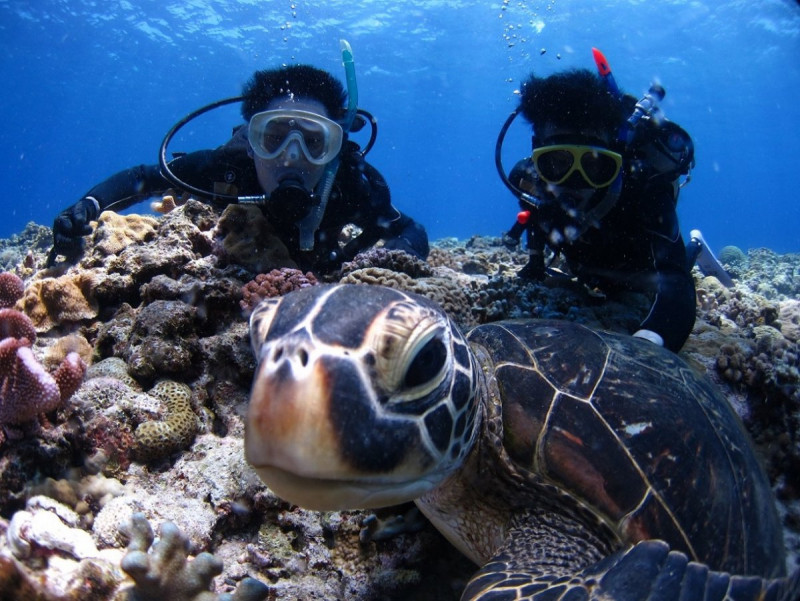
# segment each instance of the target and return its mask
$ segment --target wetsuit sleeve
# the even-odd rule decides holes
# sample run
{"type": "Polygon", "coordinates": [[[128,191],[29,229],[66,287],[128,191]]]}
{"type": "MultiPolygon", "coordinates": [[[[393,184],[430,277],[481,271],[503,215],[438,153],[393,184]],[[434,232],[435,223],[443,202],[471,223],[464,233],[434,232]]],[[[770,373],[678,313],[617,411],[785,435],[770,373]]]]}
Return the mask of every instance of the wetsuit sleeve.
{"type": "Polygon", "coordinates": [[[650,330],[660,335],[664,341],[664,347],[676,352],[681,348],[691,332],[695,321],[696,307],[696,296],[694,282],[686,256],[685,247],[679,229],[673,190],[671,185],[648,191],[646,205],[650,210],[645,224],[653,264],[655,293],[653,303],[648,314],[640,326],[640,329],[650,330]]]}
{"type": "Polygon", "coordinates": [[[169,186],[168,182],[161,174],[158,165],[139,165],[114,174],[87,192],[84,197],[91,197],[97,201],[100,211],[109,209],[114,210],[124,209],[165,191],[169,186]]]}
{"type": "MultiPolygon", "coordinates": [[[[108,209],[118,211],[139,203],[149,198],[159,196],[174,186],[162,174],[159,165],[140,165],[114,174],[87,192],[84,197],[91,197],[97,201],[100,211],[108,209]]],[[[170,162],[170,168],[179,178],[198,188],[212,190],[214,176],[217,169],[213,168],[222,151],[204,150],[183,155],[170,162]]]]}

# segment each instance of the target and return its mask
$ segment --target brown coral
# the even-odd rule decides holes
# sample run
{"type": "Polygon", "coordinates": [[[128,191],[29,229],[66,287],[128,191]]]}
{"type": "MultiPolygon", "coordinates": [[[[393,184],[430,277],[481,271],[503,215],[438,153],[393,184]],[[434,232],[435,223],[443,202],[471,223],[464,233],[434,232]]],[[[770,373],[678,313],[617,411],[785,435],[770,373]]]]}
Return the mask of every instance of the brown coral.
{"type": "Polygon", "coordinates": [[[433,270],[426,262],[410,254],[400,250],[391,250],[384,248],[373,247],[356,255],[352,261],[344,263],[340,271],[340,277],[344,277],[356,270],[371,268],[378,268],[406,274],[413,278],[425,277],[433,275],[433,270]]]}
{"type": "Polygon", "coordinates": [[[66,357],[70,353],[74,352],[78,354],[84,362],[89,366],[92,362],[92,357],[93,349],[85,337],[79,334],[69,334],[67,336],[57,339],[45,352],[42,362],[47,369],[55,369],[66,357]]]}
{"type": "Polygon", "coordinates": [[[273,270],[265,274],[259,274],[242,288],[242,299],[239,304],[248,315],[261,300],[284,295],[294,290],[318,284],[317,278],[310,272],[304,274],[299,270],[291,268],[283,268],[273,270]]]}
{"type": "Polygon", "coordinates": [[[94,296],[94,278],[90,272],[76,271],[57,278],[45,278],[33,282],[27,287],[23,300],[24,311],[31,319],[38,332],[46,331],[57,325],[68,322],[77,322],[98,317],[98,304],[94,296]]]}
{"type": "Polygon", "coordinates": [[[137,448],[137,456],[144,461],[148,461],[163,458],[177,451],[187,448],[192,442],[199,426],[197,418],[191,406],[191,390],[187,385],[173,381],[161,380],[147,393],[164,401],[167,412],[167,418],[162,421],[150,421],[140,424],[135,433],[137,448]]]}
{"type": "Polygon", "coordinates": [[[106,255],[117,254],[131,244],[147,241],[153,238],[158,224],[158,220],[149,216],[135,214],[127,215],[121,215],[111,211],[103,211],[98,220],[98,224],[93,237],[93,243],[94,251],[106,255]]]}
{"type": "Polygon", "coordinates": [[[415,279],[407,274],[377,267],[370,267],[352,271],[339,281],[344,284],[358,284],[381,285],[415,293],[425,297],[440,305],[457,323],[463,327],[474,325],[477,323],[471,309],[471,303],[464,289],[456,282],[444,277],[426,277],[415,279]]]}
{"type": "Polygon", "coordinates": [[[256,273],[263,273],[276,268],[298,266],[291,258],[288,250],[264,216],[259,207],[252,205],[230,204],[222,213],[215,232],[219,244],[216,253],[222,261],[240,265],[256,273]]]}

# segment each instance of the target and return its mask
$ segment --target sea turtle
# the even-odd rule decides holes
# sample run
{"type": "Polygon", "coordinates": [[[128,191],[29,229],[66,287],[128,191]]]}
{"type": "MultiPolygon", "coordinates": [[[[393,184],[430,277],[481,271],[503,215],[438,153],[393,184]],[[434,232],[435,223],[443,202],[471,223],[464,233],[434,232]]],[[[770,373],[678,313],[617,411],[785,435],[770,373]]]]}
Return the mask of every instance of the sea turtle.
{"type": "Polygon", "coordinates": [[[276,494],[305,508],[325,510],[379,507],[414,500],[438,530],[481,568],[468,584],[461,599],[705,599],[740,598],[794,599],[799,576],[787,580],[780,525],[769,485],[741,424],[724,397],[676,355],[648,341],[554,320],[514,320],[477,326],[464,335],[437,305],[419,296],[380,286],[329,285],[309,287],[259,304],[250,318],[251,339],[257,362],[246,425],[246,458],[276,494]]]}

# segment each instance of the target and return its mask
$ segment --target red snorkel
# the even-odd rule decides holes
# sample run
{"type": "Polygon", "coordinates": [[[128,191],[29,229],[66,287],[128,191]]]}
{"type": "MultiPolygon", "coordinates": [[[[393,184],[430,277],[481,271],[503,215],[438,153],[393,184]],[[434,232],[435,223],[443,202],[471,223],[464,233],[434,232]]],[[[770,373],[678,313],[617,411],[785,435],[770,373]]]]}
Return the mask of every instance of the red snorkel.
{"type": "Polygon", "coordinates": [[[599,74],[603,80],[609,92],[616,97],[620,97],[620,91],[612,74],[610,66],[607,60],[603,54],[599,49],[593,47],[591,52],[599,74]]]}

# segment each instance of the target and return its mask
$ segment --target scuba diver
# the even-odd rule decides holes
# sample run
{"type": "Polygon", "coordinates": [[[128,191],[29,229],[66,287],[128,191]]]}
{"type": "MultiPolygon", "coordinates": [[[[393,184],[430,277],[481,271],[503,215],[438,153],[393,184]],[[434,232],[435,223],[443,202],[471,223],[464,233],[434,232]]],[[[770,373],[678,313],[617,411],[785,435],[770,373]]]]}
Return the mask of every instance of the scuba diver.
{"type": "Polygon", "coordinates": [[[328,72],[306,65],[295,65],[255,72],[243,89],[243,96],[222,100],[194,112],[173,127],[162,142],[159,165],[142,165],[117,173],[88,191],[77,203],[61,212],[53,224],[54,245],[48,258],[48,266],[54,265],[61,254],[69,264],[79,260],[84,248],[84,237],[92,232],[90,224],[104,209],[120,210],[176,187],[218,207],[237,202],[257,203],[300,269],[323,273],[334,271],[357,253],[382,240],[385,248],[402,250],[425,260],[429,250],[426,229],[392,205],[388,186],[381,174],[363,158],[375,142],[377,124],[370,114],[357,107],[357,88],[350,44],[342,40],[342,52],[348,91],[328,72]],[[220,105],[241,101],[245,123],[234,128],[232,138],[219,148],[182,154],[167,163],[165,149],[174,134],[191,119],[220,105]],[[364,150],[347,136],[369,123],[373,131],[364,150]],[[347,243],[340,243],[344,230],[361,232],[347,243]]]}
{"type": "Polygon", "coordinates": [[[546,247],[556,256],[562,255],[570,275],[601,296],[623,290],[635,290],[647,294],[651,300],[650,310],[633,334],[677,352],[690,334],[695,320],[696,293],[691,268],[699,253],[704,259],[710,255],[699,231],[693,231],[691,244],[685,247],[679,228],[676,206],[680,188],[687,182],[695,159],[692,139],[681,127],[666,119],[657,106],[665,91],[656,83],[640,101],[620,91],[602,54],[593,48],[599,74],[583,69],[561,72],[542,79],[531,74],[522,87],[519,107],[508,117],[498,137],[495,156],[500,177],[519,200],[521,211],[502,241],[512,249],[526,232],[530,260],[518,273],[523,278],[543,280],[549,271],[545,263],[546,247]],[[532,154],[516,163],[507,176],[500,160],[503,138],[515,117],[520,113],[533,126],[532,154]]]}

